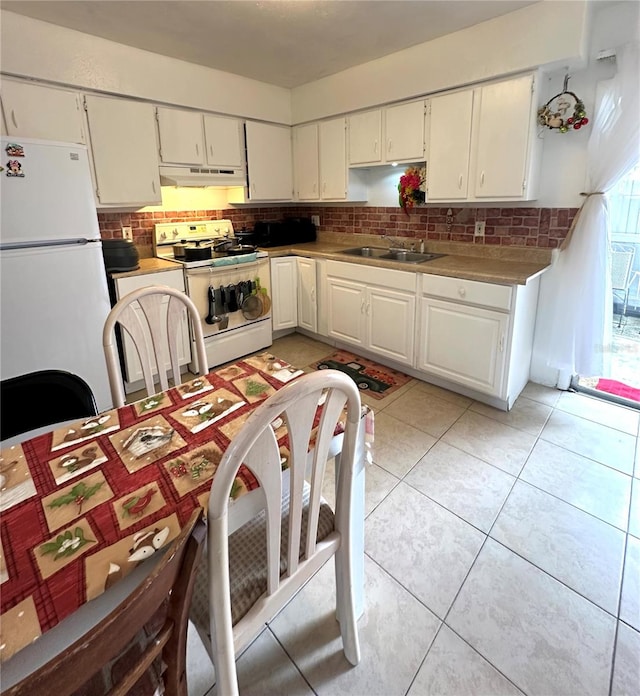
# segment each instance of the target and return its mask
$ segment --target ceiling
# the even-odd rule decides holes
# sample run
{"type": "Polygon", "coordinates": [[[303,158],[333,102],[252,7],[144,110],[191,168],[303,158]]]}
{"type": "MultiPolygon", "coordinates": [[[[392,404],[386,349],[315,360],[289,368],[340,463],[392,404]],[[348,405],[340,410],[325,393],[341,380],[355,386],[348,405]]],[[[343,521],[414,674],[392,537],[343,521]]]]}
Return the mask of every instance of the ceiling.
{"type": "Polygon", "coordinates": [[[166,1],[146,0],[84,0],[62,1],[2,0],[3,9],[138,48],[288,88],[296,87],[360,64],[468,27],[532,4],[535,0],[233,0],[166,1]]]}

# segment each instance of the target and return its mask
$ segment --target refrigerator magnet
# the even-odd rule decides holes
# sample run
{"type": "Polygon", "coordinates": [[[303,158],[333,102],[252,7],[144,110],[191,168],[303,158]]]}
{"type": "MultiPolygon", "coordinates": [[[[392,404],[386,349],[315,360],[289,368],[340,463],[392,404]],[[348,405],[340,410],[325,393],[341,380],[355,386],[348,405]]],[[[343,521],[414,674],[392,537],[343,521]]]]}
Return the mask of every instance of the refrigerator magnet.
{"type": "Polygon", "coordinates": [[[8,156],[11,157],[25,157],[24,150],[22,145],[15,143],[8,143],[5,149],[8,156]]]}
{"type": "Polygon", "coordinates": [[[21,163],[17,160],[9,160],[7,163],[7,170],[6,177],[24,177],[25,175],[21,167],[21,163]]]}

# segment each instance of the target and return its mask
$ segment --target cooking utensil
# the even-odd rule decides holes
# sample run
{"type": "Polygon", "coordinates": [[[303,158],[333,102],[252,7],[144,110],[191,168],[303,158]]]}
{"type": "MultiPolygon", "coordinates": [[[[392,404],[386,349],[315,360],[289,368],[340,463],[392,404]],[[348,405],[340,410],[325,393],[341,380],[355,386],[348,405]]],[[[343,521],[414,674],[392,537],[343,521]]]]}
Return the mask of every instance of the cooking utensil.
{"type": "Polygon", "coordinates": [[[261,316],[263,312],[263,306],[261,298],[257,294],[252,294],[245,298],[242,305],[241,310],[244,317],[249,320],[254,320],[261,316]]]}
{"type": "Polygon", "coordinates": [[[255,245],[257,241],[257,236],[253,230],[247,230],[245,226],[239,231],[235,231],[234,235],[237,240],[241,244],[255,245]]]}
{"type": "Polygon", "coordinates": [[[208,295],[209,311],[207,317],[205,318],[205,322],[210,325],[215,323],[218,318],[216,314],[215,301],[215,292],[211,285],[208,289],[208,295]]]}
{"type": "Polygon", "coordinates": [[[185,257],[186,240],[182,240],[172,246],[173,250],[174,258],[178,259],[182,258],[183,260],[185,257]]]}
{"type": "Polygon", "coordinates": [[[238,305],[236,295],[236,288],[234,285],[230,285],[226,288],[228,311],[230,312],[234,312],[238,311],[238,305]]]}
{"type": "Polygon", "coordinates": [[[238,255],[251,253],[256,251],[256,247],[252,245],[244,244],[240,244],[238,245],[229,247],[226,253],[229,255],[238,255]]]}
{"type": "Polygon", "coordinates": [[[263,315],[267,313],[271,307],[271,300],[267,293],[267,290],[260,285],[260,279],[256,278],[255,282],[256,290],[256,294],[261,300],[263,306],[262,311],[263,315]]]}
{"type": "Polygon", "coordinates": [[[188,245],[184,248],[185,254],[185,259],[187,262],[192,261],[207,260],[212,258],[212,247],[209,245],[202,245],[200,241],[196,241],[194,246],[188,245]]]}

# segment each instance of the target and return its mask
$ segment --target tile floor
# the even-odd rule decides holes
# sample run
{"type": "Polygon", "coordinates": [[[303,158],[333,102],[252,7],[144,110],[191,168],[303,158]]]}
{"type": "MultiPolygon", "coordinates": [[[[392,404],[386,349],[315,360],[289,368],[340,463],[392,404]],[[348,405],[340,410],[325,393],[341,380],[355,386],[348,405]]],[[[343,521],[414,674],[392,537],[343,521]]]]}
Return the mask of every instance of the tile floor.
{"type": "MultiPolygon", "coordinates": [[[[363,397],[376,410],[375,463],[367,467],[365,544],[366,610],[359,622],[362,661],[351,669],[343,655],[334,610],[334,581],[330,561],[272,622],[238,660],[241,694],[390,696],[523,694],[551,696],[640,694],[640,413],[588,397],[529,384],[509,414],[415,380],[381,401],[363,397]]],[[[215,694],[213,669],[195,632],[191,632],[188,657],[189,696],[215,694]]],[[[294,364],[307,367],[334,349],[295,333],[275,342],[271,351],[294,364]]]]}

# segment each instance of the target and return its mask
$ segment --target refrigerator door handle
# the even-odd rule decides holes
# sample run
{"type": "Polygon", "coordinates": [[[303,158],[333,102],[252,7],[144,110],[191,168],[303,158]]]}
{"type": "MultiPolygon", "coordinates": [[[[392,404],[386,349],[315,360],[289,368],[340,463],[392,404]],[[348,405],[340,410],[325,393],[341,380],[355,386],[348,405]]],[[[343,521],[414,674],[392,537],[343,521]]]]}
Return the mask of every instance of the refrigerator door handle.
{"type": "Polygon", "coordinates": [[[35,248],[73,246],[71,247],[83,246],[102,241],[98,239],[76,238],[77,239],[53,240],[44,240],[40,241],[36,240],[29,242],[11,242],[0,244],[0,251],[5,250],[15,250],[35,248]]]}

